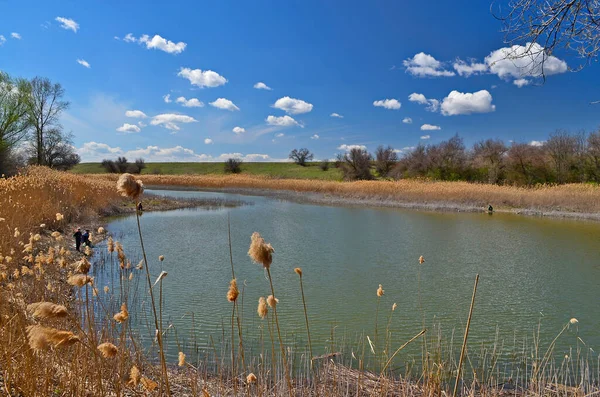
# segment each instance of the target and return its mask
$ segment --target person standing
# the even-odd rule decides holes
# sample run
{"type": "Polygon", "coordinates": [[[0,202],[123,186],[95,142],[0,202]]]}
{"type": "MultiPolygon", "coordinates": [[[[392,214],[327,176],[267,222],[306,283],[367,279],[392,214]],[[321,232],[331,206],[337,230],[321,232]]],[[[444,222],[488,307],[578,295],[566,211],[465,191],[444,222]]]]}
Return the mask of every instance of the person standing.
{"type": "Polygon", "coordinates": [[[76,231],[73,235],[74,239],[75,237],[76,249],[78,251],[80,251],[80,247],[82,240],[82,236],[81,229],[78,227],[76,231]]]}
{"type": "Polygon", "coordinates": [[[90,239],[90,234],[89,230],[86,229],[84,233],[82,235],[82,243],[86,245],[86,246],[90,246],[91,245],[90,242],[89,237],[90,239]]]}

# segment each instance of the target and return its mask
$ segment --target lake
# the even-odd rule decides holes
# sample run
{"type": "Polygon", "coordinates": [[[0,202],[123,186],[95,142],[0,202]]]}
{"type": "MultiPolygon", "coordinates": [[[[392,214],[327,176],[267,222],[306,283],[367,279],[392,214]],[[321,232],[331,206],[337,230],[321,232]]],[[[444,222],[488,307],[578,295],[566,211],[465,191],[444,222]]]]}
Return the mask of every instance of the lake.
{"type": "MultiPolygon", "coordinates": [[[[180,343],[191,346],[193,337],[201,350],[210,346],[209,336],[220,338],[230,319],[231,305],[225,298],[231,277],[227,221],[230,216],[233,259],[240,290],[243,286],[243,323],[248,335],[256,335],[262,322],[256,314],[258,297],[270,295],[269,284],[261,267],[251,262],[247,254],[251,234],[257,230],[275,249],[272,272],[282,330],[288,340],[305,343],[305,325],[296,267],[303,268],[305,290],[315,355],[326,353],[332,332],[352,338],[368,335],[373,339],[378,300],[375,292],[381,283],[386,293],[381,299],[378,316],[380,334],[384,333],[393,303],[398,305],[391,318],[392,348],[398,346],[420,331],[423,326],[439,328],[448,339],[455,330],[455,344],[460,349],[476,273],[480,278],[469,339],[472,350],[493,343],[497,332],[507,351],[521,347],[524,339],[530,341],[540,322],[540,340],[547,345],[572,317],[580,322],[570,327],[557,342],[557,354],[570,354],[568,349],[583,346],[578,337],[596,352],[600,341],[600,312],[598,304],[600,281],[600,223],[527,217],[506,214],[464,213],[439,213],[397,209],[311,205],[262,197],[195,191],[154,191],[148,193],[178,197],[205,197],[241,200],[251,204],[233,208],[210,210],[192,209],[144,213],[140,220],[153,278],[163,269],[169,273],[163,283],[165,324],[172,323],[180,343]],[[164,262],[157,261],[160,254],[165,256],[164,262]],[[426,262],[419,264],[421,254],[426,262]]],[[[127,255],[137,262],[140,254],[135,215],[111,220],[106,228],[124,245],[127,255]]],[[[96,269],[98,285],[111,283],[108,268],[96,269]]]]}

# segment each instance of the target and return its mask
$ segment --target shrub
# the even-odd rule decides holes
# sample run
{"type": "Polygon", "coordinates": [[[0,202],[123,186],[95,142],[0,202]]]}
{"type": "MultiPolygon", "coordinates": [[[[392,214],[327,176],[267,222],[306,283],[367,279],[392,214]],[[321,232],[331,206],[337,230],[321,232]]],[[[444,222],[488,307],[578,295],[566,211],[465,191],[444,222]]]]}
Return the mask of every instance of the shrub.
{"type": "Polygon", "coordinates": [[[322,171],[328,171],[330,164],[328,160],[322,160],[319,166],[322,171]]]}
{"type": "Polygon", "coordinates": [[[242,159],[230,158],[224,163],[224,167],[225,173],[235,173],[233,174],[241,173],[241,169],[242,159]]]}
{"type": "Polygon", "coordinates": [[[341,161],[341,168],[345,180],[368,180],[373,179],[373,177],[370,170],[372,157],[365,149],[354,148],[337,158],[341,161]]]}

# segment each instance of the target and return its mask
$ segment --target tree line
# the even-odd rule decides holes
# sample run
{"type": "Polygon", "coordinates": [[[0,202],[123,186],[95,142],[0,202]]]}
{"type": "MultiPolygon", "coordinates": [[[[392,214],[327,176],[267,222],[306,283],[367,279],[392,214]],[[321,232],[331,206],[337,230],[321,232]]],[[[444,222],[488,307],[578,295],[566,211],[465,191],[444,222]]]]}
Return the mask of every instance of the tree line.
{"type": "Polygon", "coordinates": [[[15,173],[19,167],[28,164],[43,165],[62,170],[68,169],[79,163],[80,159],[72,144],[73,133],[64,132],[60,120],[60,116],[69,106],[69,102],[64,100],[64,90],[60,84],[51,82],[48,78],[36,77],[31,80],[20,78],[14,78],[0,70],[0,174],[9,175],[15,173]]]}

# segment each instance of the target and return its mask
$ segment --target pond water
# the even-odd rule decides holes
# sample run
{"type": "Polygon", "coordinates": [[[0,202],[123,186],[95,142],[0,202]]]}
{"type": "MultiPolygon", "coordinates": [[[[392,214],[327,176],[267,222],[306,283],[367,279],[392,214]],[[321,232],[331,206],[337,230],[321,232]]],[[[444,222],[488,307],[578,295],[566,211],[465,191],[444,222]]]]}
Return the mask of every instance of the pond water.
{"type": "MultiPolygon", "coordinates": [[[[231,305],[225,298],[231,276],[227,222],[230,217],[233,259],[240,288],[244,285],[243,322],[247,332],[256,334],[261,322],[256,313],[258,297],[270,295],[269,284],[261,267],[251,262],[247,254],[251,234],[257,230],[275,249],[272,273],[282,330],[289,341],[292,337],[304,344],[305,328],[298,278],[293,269],[300,266],[304,273],[304,284],[315,355],[325,353],[333,328],[337,335],[374,335],[378,285],[382,284],[385,291],[379,306],[379,333],[385,331],[393,302],[397,304],[391,320],[393,347],[405,341],[427,326],[438,325],[449,338],[455,330],[455,340],[462,339],[476,273],[480,278],[469,340],[470,347],[493,342],[497,332],[506,347],[531,338],[540,323],[540,339],[548,344],[572,317],[579,319],[558,341],[557,354],[568,354],[579,342],[578,337],[596,352],[600,345],[600,313],[598,302],[600,279],[600,223],[524,217],[515,215],[470,213],[438,213],[396,209],[310,205],[262,197],[195,191],[150,191],[155,194],[179,197],[213,197],[242,200],[253,205],[215,210],[192,209],[143,213],[141,223],[152,275],[156,277],[162,269],[169,272],[163,283],[165,323],[172,323],[180,341],[194,338],[200,347],[210,346],[209,336],[219,337],[230,320],[231,305]],[[426,263],[420,265],[418,259],[423,254],[426,263]],[[165,256],[164,262],[157,261],[160,254],[165,256]]],[[[135,215],[110,221],[107,228],[123,245],[132,262],[140,257],[135,215]]],[[[108,270],[97,271],[100,282],[109,283],[108,270]]]]}

